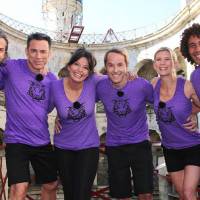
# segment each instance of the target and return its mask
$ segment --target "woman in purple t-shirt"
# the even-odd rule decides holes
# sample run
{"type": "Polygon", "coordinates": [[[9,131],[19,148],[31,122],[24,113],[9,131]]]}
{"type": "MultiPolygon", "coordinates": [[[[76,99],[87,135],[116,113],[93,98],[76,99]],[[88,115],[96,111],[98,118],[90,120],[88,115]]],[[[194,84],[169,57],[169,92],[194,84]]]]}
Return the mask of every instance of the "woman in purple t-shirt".
{"type": "Polygon", "coordinates": [[[94,111],[96,98],[95,93],[95,88],[99,78],[98,76],[92,75],[96,64],[96,61],[92,54],[83,48],[81,48],[76,50],[70,59],[65,68],[67,72],[67,76],[60,80],[54,82],[51,89],[53,102],[56,107],[60,122],[61,128],[59,133],[55,133],[54,138],[55,151],[57,156],[57,164],[59,173],[63,187],[65,200],[89,200],[91,195],[91,189],[96,174],[99,156],[99,138],[95,121],[95,115],[94,111]]]}
{"type": "Polygon", "coordinates": [[[200,176],[200,134],[195,131],[192,132],[185,129],[183,125],[186,123],[188,118],[192,111],[192,100],[195,105],[200,106],[200,103],[198,98],[191,83],[181,77],[176,77],[175,69],[176,63],[175,56],[171,49],[164,47],[156,51],[154,58],[154,67],[160,77],[153,80],[152,83],[154,87],[154,109],[157,117],[157,121],[161,132],[163,150],[167,168],[177,192],[178,192],[180,199],[189,200],[196,199],[196,189],[198,185],[200,176]]]}

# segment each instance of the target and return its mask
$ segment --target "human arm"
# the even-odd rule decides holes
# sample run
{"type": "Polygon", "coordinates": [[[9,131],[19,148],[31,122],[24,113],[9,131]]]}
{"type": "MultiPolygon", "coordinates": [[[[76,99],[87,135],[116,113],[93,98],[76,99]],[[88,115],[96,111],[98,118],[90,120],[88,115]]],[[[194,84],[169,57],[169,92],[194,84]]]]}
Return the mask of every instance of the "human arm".
{"type": "Polygon", "coordinates": [[[184,89],[185,96],[190,99],[192,100],[192,111],[191,115],[187,118],[187,121],[184,125],[183,123],[184,128],[185,128],[190,131],[196,131],[198,128],[198,124],[197,115],[196,115],[200,110],[200,102],[191,82],[190,81],[186,81],[184,89]]]}
{"type": "Polygon", "coordinates": [[[59,116],[57,115],[55,119],[54,126],[54,130],[56,134],[59,134],[62,128],[62,125],[61,125],[59,116]]]}
{"type": "Polygon", "coordinates": [[[9,72],[8,67],[9,69],[11,65],[12,67],[12,60],[10,60],[6,59],[6,60],[3,61],[5,62],[1,62],[0,65],[0,88],[1,90],[4,89],[5,78],[8,74],[8,70],[9,72]]]}
{"type": "Polygon", "coordinates": [[[191,99],[191,100],[194,105],[195,106],[200,109],[200,101],[197,95],[191,82],[187,80],[186,79],[184,90],[185,96],[190,99],[191,99]]]}

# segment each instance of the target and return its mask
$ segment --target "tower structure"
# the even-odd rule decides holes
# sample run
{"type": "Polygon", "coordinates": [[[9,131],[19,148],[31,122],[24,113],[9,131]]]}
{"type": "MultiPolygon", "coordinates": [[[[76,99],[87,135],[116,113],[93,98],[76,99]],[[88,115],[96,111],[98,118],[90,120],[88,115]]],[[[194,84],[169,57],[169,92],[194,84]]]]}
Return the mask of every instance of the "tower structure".
{"type": "Polygon", "coordinates": [[[75,26],[81,26],[82,24],[82,0],[43,0],[42,5],[43,17],[49,30],[53,30],[63,35],[69,35],[70,32],[74,25],[75,26]]]}

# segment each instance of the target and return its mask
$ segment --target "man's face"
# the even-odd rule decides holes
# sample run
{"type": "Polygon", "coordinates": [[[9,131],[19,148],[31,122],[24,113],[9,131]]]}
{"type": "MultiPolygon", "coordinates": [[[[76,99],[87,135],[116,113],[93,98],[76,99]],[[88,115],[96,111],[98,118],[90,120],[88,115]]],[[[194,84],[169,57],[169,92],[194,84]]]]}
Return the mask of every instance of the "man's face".
{"type": "Polygon", "coordinates": [[[189,53],[191,57],[195,63],[195,64],[200,65],[200,37],[198,37],[194,35],[190,36],[190,37],[188,41],[188,47],[189,53]]]}
{"type": "Polygon", "coordinates": [[[31,70],[35,72],[39,72],[44,69],[44,68],[48,61],[50,54],[50,48],[48,42],[45,40],[31,40],[29,46],[26,50],[27,60],[28,58],[28,64],[31,70]]]}
{"type": "Polygon", "coordinates": [[[127,64],[126,64],[124,56],[118,53],[116,53],[110,52],[107,57],[106,70],[109,77],[113,83],[114,84],[119,86],[124,83],[124,82],[126,78],[127,68],[127,64]]]}
{"type": "Polygon", "coordinates": [[[0,38],[0,64],[6,56],[6,41],[2,38],[0,38]]]}

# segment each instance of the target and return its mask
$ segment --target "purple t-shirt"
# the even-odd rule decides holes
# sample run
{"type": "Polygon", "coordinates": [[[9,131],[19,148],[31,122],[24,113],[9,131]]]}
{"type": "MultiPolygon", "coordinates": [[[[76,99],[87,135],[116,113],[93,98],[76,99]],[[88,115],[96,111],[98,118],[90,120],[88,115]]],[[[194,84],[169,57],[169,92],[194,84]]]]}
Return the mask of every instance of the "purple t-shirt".
{"type": "Polygon", "coordinates": [[[153,89],[150,83],[142,78],[137,78],[132,81],[128,81],[126,85],[120,90],[113,87],[111,82],[108,77],[107,79],[100,81],[97,86],[97,95],[99,99],[103,102],[107,118],[107,122],[106,145],[109,146],[118,146],[128,144],[132,144],[144,141],[149,139],[149,134],[147,122],[146,109],[146,102],[153,102],[153,89]]]}
{"type": "Polygon", "coordinates": [[[197,95],[200,100],[200,67],[197,67],[192,73],[190,79],[197,95]]]}
{"type": "Polygon", "coordinates": [[[186,123],[187,117],[191,114],[192,110],[192,104],[190,100],[185,96],[184,91],[185,80],[183,78],[179,77],[177,80],[177,84],[175,93],[173,97],[169,100],[163,104],[164,103],[159,103],[160,101],[160,88],[161,82],[159,79],[155,87],[154,92],[154,109],[157,117],[157,121],[161,132],[162,138],[162,143],[164,147],[172,149],[181,149],[191,147],[200,144],[200,134],[197,132],[190,132],[183,128],[183,124],[186,123]]]}
{"type": "Polygon", "coordinates": [[[54,138],[54,142],[55,146],[62,149],[73,150],[77,150],[89,148],[94,147],[98,147],[100,142],[96,125],[95,116],[95,111],[94,113],[95,107],[96,95],[95,90],[96,92],[96,85],[100,77],[94,75],[87,78],[84,82],[83,89],[81,94],[77,101],[76,105],[67,98],[64,91],[64,86],[63,79],[59,80],[60,81],[53,82],[51,89],[52,97],[58,113],[62,127],[62,128],[59,134],[55,133],[54,138]]]}
{"type": "Polygon", "coordinates": [[[48,144],[50,141],[50,137],[48,129],[48,124],[47,120],[50,101],[49,95],[50,89],[50,83],[52,80],[56,80],[56,77],[50,72],[46,75],[42,81],[36,81],[36,74],[31,72],[27,64],[27,60],[20,59],[18,60],[7,60],[6,65],[0,67],[0,80],[4,80],[5,85],[4,92],[5,90],[6,106],[6,120],[5,137],[4,139],[5,143],[18,143],[27,144],[33,146],[38,146],[48,144]]]}

